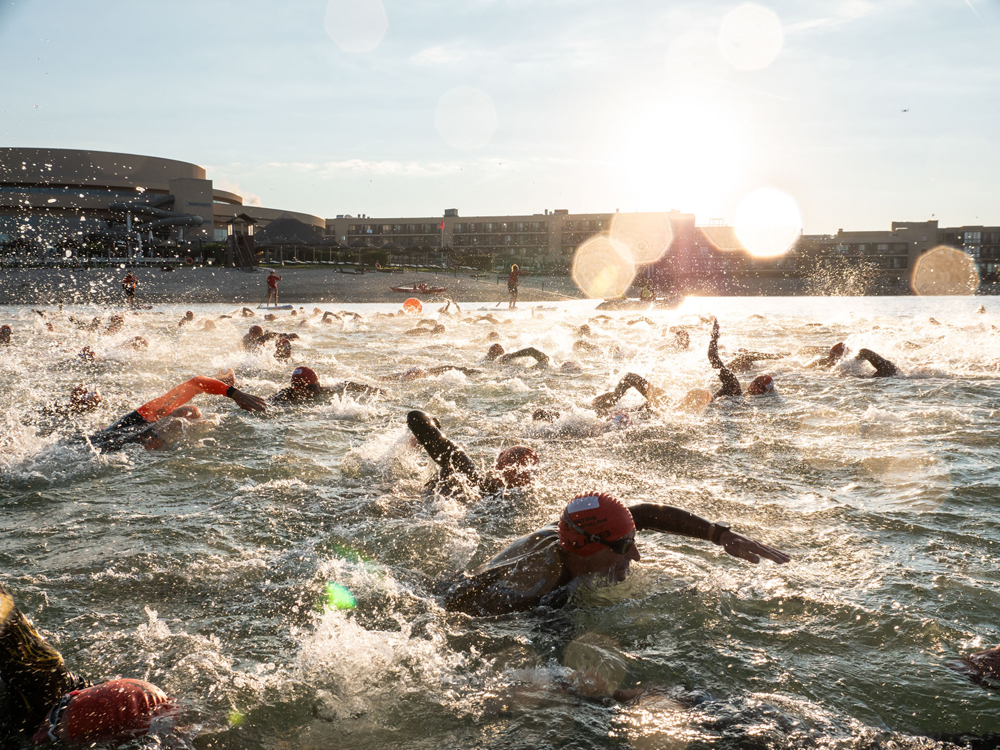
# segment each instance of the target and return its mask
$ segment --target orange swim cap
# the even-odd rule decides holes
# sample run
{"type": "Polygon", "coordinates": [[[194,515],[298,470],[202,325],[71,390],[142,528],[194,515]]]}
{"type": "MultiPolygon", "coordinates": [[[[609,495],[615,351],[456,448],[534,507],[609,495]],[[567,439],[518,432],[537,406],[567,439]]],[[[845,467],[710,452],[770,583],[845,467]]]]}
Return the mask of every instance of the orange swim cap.
{"type": "Polygon", "coordinates": [[[532,481],[531,467],[538,464],[540,460],[538,454],[530,447],[518,445],[504,450],[497,456],[495,468],[500,474],[502,480],[506,486],[524,486],[532,481]]]}
{"type": "Polygon", "coordinates": [[[583,556],[595,554],[606,547],[600,542],[589,540],[588,535],[596,536],[607,542],[614,542],[635,532],[635,524],[630,512],[626,506],[617,499],[604,493],[595,493],[579,494],[568,503],[558,524],[558,534],[561,547],[568,552],[583,556]],[[567,517],[586,534],[573,529],[566,521],[567,517]]]}
{"type": "Polygon", "coordinates": [[[153,716],[170,706],[168,697],[157,687],[147,682],[133,679],[115,679],[71,694],[66,707],[65,723],[67,739],[74,744],[90,744],[96,742],[127,739],[148,733],[153,716]]]}

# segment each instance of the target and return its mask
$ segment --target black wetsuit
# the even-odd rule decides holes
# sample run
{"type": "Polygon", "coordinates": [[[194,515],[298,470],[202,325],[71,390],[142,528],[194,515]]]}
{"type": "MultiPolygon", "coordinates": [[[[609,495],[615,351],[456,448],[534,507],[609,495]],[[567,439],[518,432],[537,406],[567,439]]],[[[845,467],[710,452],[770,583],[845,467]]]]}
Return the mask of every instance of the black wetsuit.
{"type": "Polygon", "coordinates": [[[471,487],[483,493],[490,493],[501,489],[503,485],[496,477],[480,475],[476,470],[474,462],[461,447],[443,435],[442,431],[434,419],[424,412],[417,410],[408,412],[407,423],[410,431],[440,468],[438,477],[433,483],[435,489],[450,494],[460,494],[471,487]]]}
{"type": "Polygon", "coordinates": [[[615,406],[630,388],[635,388],[649,403],[655,396],[655,389],[647,380],[635,373],[627,373],[618,384],[614,391],[600,395],[592,401],[592,407],[600,413],[605,413],[615,406]]]}
{"type": "Polygon", "coordinates": [[[714,394],[713,398],[717,398],[725,396],[742,396],[742,390],[738,380],[735,376],[724,364],[719,356],[717,343],[719,334],[717,324],[715,325],[708,349],[708,358],[712,367],[719,370],[719,377],[723,387],[714,394]]]}
{"type": "Polygon", "coordinates": [[[326,387],[315,384],[298,388],[290,386],[279,391],[269,398],[269,402],[277,404],[294,404],[315,401],[319,402],[328,400],[334,396],[342,396],[346,393],[350,394],[371,395],[384,395],[384,390],[378,387],[351,381],[345,381],[330,387],[326,387]]]}
{"type": "Polygon", "coordinates": [[[875,368],[875,372],[871,377],[891,377],[898,374],[898,369],[895,364],[890,361],[885,359],[876,353],[866,348],[862,348],[856,356],[856,359],[867,361],[875,368]]]}
{"type": "Polygon", "coordinates": [[[89,682],[73,675],[66,667],[60,654],[40,636],[30,622],[18,611],[8,590],[0,583],[0,748],[6,750],[25,746],[53,706],[68,692],[89,687],[89,682]]]}
{"type": "Polygon", "coordinates": [[[547,367],[550,363],[550,357],[534,347],[528,347],[512,353],[500,355],[496,360],[498,364],[507,364],[518,358],[529,357],[535,359],[538,367],[547,367]]]}
{"type": "Polygon", "coordinates": [[[119,450],[129,444],[143,444],[152,437],[152,431],[156,423],[151,423],[141,416],[138,411],[132,411],[107,428],[88,437],[89,442],[96,448],[105,452],[111,452],[119,450]]]}

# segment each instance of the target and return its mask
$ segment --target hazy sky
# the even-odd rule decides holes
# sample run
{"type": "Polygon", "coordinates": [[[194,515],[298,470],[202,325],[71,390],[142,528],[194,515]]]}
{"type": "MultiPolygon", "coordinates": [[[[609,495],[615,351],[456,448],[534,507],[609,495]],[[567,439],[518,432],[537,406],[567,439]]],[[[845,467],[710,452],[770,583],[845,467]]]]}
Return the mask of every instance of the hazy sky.
{"type": "Polygon", "coordinates": [[[435,216],[456,207],[462,216],[532,213],[558,208],[588,212],[676,209],[731,222],[741,199],[764,186],[786,192],[798,202],[806,233],[888,228],[889,221],[938,218],[943,225],[1000,224],[1000,0],[777,0],[767,3],[649,0],[332,0],[328,2],[79,2],[5,0],[0,9],[0,145],[89,149],[145,154],[199,163],[218,186],[236,189],[250,202],[327,217],[345,213],[379,216],[435,216]]]}

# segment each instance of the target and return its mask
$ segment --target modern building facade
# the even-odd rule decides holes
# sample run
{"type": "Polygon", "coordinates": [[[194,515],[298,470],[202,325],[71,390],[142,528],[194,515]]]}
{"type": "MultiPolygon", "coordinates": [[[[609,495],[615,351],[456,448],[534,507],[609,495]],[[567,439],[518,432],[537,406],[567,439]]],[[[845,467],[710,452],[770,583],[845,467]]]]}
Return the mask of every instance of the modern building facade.
{"type": "Polygon", "coordinates": [[[263,226],[279,216],[291,216],[322,231],[325,223],[322,218],[303,213],[244,205],[241,195],[216,188],[202,167],[190,163],[147,156],[107,152],[40,148],[0,148],[0,244],[42,251],[84,241],[123,240],[154,244],[189,240],[224,241],[226,236],[226,223],[239,213],[250,215],[263,226]]]}

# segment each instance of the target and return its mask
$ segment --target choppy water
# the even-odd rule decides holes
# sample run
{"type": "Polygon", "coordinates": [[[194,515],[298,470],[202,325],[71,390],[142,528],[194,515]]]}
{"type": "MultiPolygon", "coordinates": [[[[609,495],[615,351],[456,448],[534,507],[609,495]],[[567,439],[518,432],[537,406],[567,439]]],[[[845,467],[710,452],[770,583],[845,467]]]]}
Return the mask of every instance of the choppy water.
{"type": "MultiPolygon", "coordinates": [[[[120,675],[148,678],[187,703],[190,724],[184,731],[138,743],[203,748],[603,748],[920,746],[923,734],[999,732],[998,697],[950,670],[945,662],[1000,641],[998,459],[999,374],[981,368],[1000,359],[1000,300],[979,298],[689,299],[679,311],[649,313],[652,325],[624,312],[591,323],[595,343],[618,356],[588,355],[579,371],[496,368],[479,363],[494,329],[508,349],[533,344],[560,362],[574,359],[575,327],[593,317],[593,303],[529,306],[513,315],[483,304],[462,307],[496,313],[502,324],[445,322],[447,334],[433,338],[399,336],[414,322],[373,317],[391,306],[355,305],[363,321],[294,329],[284,319],[270,328],[295,330],[294,363],[310,365],[329,384],[445,362],[483,368],[477,377],[456,374],[392,385],[392,395],[247,415],[222,398],[198,397],[208,420],[171,451],[98,455],[73,436],[95,430],[188,377],[234,367],[242,389],[265,396],[286,385],[292,366],[238,348],[248,320],[222,320],[214,333],[176,325],[184,308],[163,308],[129,318],[125,330],[110,337],[76,330],[56,315],[52,334],[29,309],[0,308],[0,321],[14,325],[16,345],[0,351],[0,570],[26,611],[79,671],[97,679],[120,675]],[[626,501],[676,504],[782,548],[795,556],[789,566],[747,565],[706,544],[652,533],[641,535],[642,561],[625,585],[587,592],[567,610],[483,621],[444,611],[430,591],[433,579],[487,558],[508,540],[552,520],[572,493],[595,486],[626,501]],[[793,353],[765,369],[777,379],[778,397],[714,404],[701,414],[666,409],[612,432],[584,406],[627,371],[640,372],[678,398],[691,388],[718,385],[705,357],[708,312],[721,318],[723,357],[740,347],[793,353]],[[504,447],[519,442],[535,446],[543,460],[535,489],[470,507],[421,492],[432,465],[406,438],[405,413],[426,408],[484,466],[504,447]],[[898,363],[906,376],[879,381],[805,368],[800,346],[831,346],[869,347],[898,363]],[[40,409],[82,382],[97,382],[105,398],[100,410],[68,424],[38,418],[40,409]],[[567,692],[577,666],[613,685],[664,688],[627,707],[567,692]],[[354,611],[324,611],[319,603],[330,580],[348,587],[359,603],[354,611]],[[671,351],[666,327],[691,324],[691,351],[671,351]],[[565,415],[553,425],[533,426],[529,414],[539,406],[558,407],[565,415]],[[124,344],[141,333],[151,344],[137,353],[124,344]],[[86,344],[98,355],[91,365],[74,356],[86,344]]],[[[194,306],[198,318],[230,311],[230,306],[194,306]]],[[[72,312],[107,317],[109,310],[77,308],[72,312]]]]}

